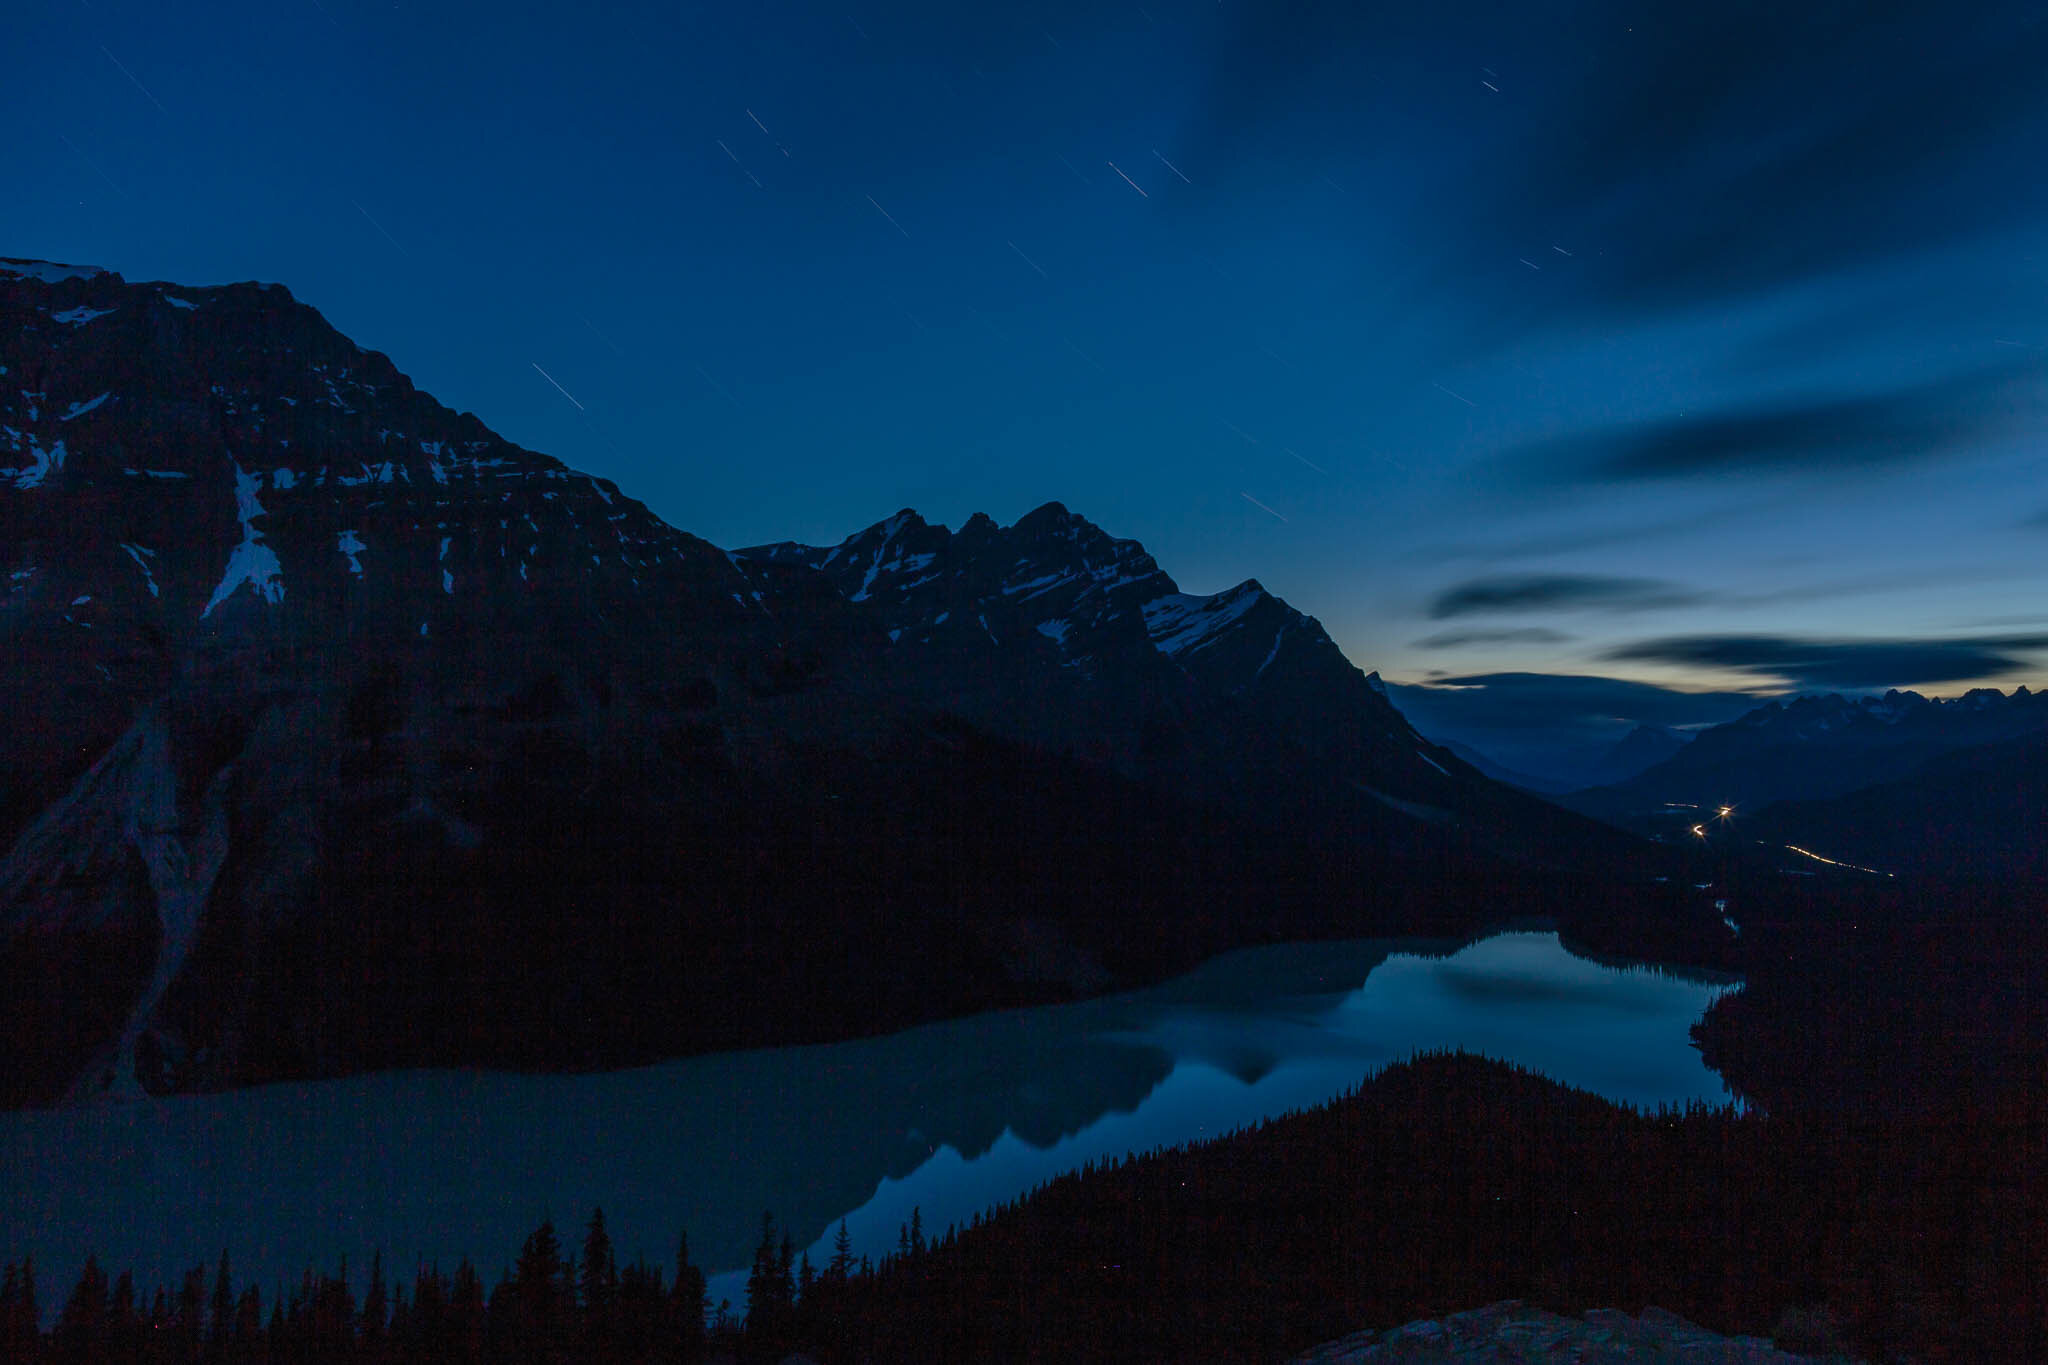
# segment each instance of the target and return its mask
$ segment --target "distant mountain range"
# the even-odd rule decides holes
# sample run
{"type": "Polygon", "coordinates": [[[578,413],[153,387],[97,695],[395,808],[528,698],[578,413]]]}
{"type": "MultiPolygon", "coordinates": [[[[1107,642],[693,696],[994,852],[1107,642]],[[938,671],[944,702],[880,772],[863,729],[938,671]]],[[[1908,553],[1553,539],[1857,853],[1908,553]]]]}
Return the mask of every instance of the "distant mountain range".
{"type": "Polygon", "coordinates": [[[2043,745],[2048,743],[2048,695],[2020,687],[2009,695],[1985,687],[1945,700],[1896,689],[1880,697],[1809,696],[1766,704],[1734,721],[1706,730],[1682,750],[1628,780],[1558,798],[1568,807],[1643,833],[1682,831],[1707,814],[1717,816],[1714,828],[1777,844],[1794,844],[1839,860],[1888,871],[1915,871],[1951,876],[2034,876],[2048,870],[2048,843],[2040,835],[2043,745]],[[1730,807],[1731,826],[1717,822],[1722,806],[1730,807]]]}
{"type": "Polygon", "coordinates": [[[1899,778],[1826,799],[1784,801],[1768,806],[1744,826],[1745,835],[1775,844],[1793,844],[1854,865],[1901,874],[1932,876],[1951,881],[2048,884],[2048,730],[2036,730],[1989,743],[1948,751],[1923,762],[1899,778]]]}
{"type": "Polygon", "coordinates": [[[1553,796],[1624,781],[1665,760],[1684,746],[1690,736],[1655,726],[1638,725],[1603,752],[1593,750],[1588,765],[1567,775],[1562,770],[1541,776],[1500,764],[1470,745],[1451,739],[1445,746],[1490,777],[1528,791],[1553,796]]]}
{"type": "Polygon", "coordinates": [[[1004,528],[979,515],[954,532],[905,510],[829,548],[781,544],[728,552],[668,525],[608,481],[576,472],[440,405],[278,286],[134,284],[90,268],[0,260],[0,638],[13,684],[0,723],[1,1102],[203,1087],[403,1065],[599,1066],[705,1048],[848,1036],[971,1008],[1072,995],[1158,975],[1228,946],[1296,935],[1451,929],[1522,911],[1595,902],[1645,855],[1638,842],[1498,784],[1416,733],[1312,619],[1250,582],[1212,596],[1185,595],[1142,549],[1051,503],[1004,528]]]}

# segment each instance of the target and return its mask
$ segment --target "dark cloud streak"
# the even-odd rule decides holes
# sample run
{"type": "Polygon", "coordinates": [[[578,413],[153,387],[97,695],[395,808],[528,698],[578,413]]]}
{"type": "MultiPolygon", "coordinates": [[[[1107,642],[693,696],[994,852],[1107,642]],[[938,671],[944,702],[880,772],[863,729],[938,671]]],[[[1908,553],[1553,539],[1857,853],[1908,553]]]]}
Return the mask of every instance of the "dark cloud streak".
{"type": "Polygon", "coordinates": [[[1511,643],[1550,644],[1568,643],[1576,637],[1558,631],[1538,627],[1490,630],[1456,630],[1444,632],[1414,641],[1411,648],[1448,649],[1480,644],[1507,644],[1511,643]]]}
{"type": "Polygon", "coordinates": [[[1690,417],[1681,416],[1571,435],[1525,445],[1508,457],[1539,480],[1565,482],[1584,480],[1632,481],[1742,473],[1830,471],[1931,459],[1971,449],[2016,427],[2033,404],[2021,382],[2039,367],[2030,360],[2002,362],[1922,384],[1859,396],[1809,397],[1690,417]]]}
{"type": "Polygon", "coordinates": [[[1718,668],[1751,675],[1766,686],[1781,682],[1798,690],[1858,690],[1970,681],[1996,676],[2028,664],[2019,654],[2048,649],[2048,633],[1961,638],[1825,641],[1766,635],[1704,635],[1664,637],[1617,647],[1603,654],[1604,660],[1718,668]]]}
{"type": "Polygon", "coordinates": [[[1658,579],[1565,574],[1501,575],[1470,580],[1443,591],[1433,600],[1428,613],[1434,620],[1481,613],[1589,609],[1635,612],[1695,605],[1704,600],[1701,594],[1658,579]]]}

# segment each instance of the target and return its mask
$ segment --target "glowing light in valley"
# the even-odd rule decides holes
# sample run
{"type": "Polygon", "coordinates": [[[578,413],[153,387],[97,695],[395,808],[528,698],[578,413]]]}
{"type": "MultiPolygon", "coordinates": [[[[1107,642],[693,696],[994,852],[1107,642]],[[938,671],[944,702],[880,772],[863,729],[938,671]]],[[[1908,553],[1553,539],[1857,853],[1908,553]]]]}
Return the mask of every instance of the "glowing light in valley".
{"type": "Polygon", "coordinates": [[[1896,877],[1895,873],[1874,869],[1843,861],[1832,859],[1797,846],[1787,844],[1783,846],[1788,850],[1822,863],[1886,877],[1896,877]]]}

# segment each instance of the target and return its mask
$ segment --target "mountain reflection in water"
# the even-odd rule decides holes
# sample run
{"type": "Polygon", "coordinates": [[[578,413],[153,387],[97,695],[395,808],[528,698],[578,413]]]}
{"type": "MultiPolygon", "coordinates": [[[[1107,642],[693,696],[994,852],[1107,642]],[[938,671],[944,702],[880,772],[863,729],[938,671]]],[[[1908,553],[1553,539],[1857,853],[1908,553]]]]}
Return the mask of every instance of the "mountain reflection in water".
{"type": "MultiPolygon", "coordinates": [[[[677,1232],[687,1227],[694,1260],[718,1268],[746,1265],[766,1209],[825,1260],[842,1215],[859,1254],[886,1254],[915,1207],[931,1234],[1092,1159],[1206,1138],[1343,1092],[1380,1067],[1424,1049],[1461,1048],[1506,1059],[1621,1101],[1645,1106],[1726,1097],[1689,1043],[1688,1028],[1728,985],[1572,958],[1551,933],[1507,933],[1435,959],[1412,954],[1431,945],[1384,940],[1279,946],[1230,954],[1159,988],[1073,1004],[978,1016],[857,1042],[712,1055],[619,1072],[568,1077],[466,1072],[394,1073],[80,1110],[0,1114],[0,1256],[32,1254],[48,1282],[69,1286],[88,1252],[148,1283],[168,1283],[227,1247],[239,1272],[263,1284],[295,1283],[304,1267],[364,1266],[378,1250],[389,1274],[472,1256],[489,1284],[536,1223],[551,1217],[573,1246],[592,1207],[601,1205],[621,1260],[671,1261],[677,1232]]],[[[716,1276],[711,1297],[739,1300],[743,1273],[716,1276]]]]}

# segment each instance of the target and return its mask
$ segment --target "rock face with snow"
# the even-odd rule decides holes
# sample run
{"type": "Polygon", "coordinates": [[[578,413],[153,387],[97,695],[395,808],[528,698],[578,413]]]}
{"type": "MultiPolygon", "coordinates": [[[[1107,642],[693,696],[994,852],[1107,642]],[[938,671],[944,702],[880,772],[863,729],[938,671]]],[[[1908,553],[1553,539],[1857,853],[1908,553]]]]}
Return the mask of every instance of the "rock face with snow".
{"type": "Polygon", "coordinates": [[[731,554],[667,525],[625,494],[445,408],[278,286],[130,284],[102,270],[0,260],[0,641],[11,683],[0,733],[0,1015],[8,1042],[0,1099],[11,1103],[425,1064],[594,1066],[712,1047],[833,1037],[1142,979],[1228,946],[1288,934],[1452,926],[1524,875],[1504,857],[1575,866],[1617,851],[1594,827],[1497,787],[1415,733],[1314,622],[1251,582],[1209,597],[1184,595],[1143,550],[1052,504],[1005,528],[979,516],[954,533],[905,511],[829,549],[777,545],[731,554]]]}

